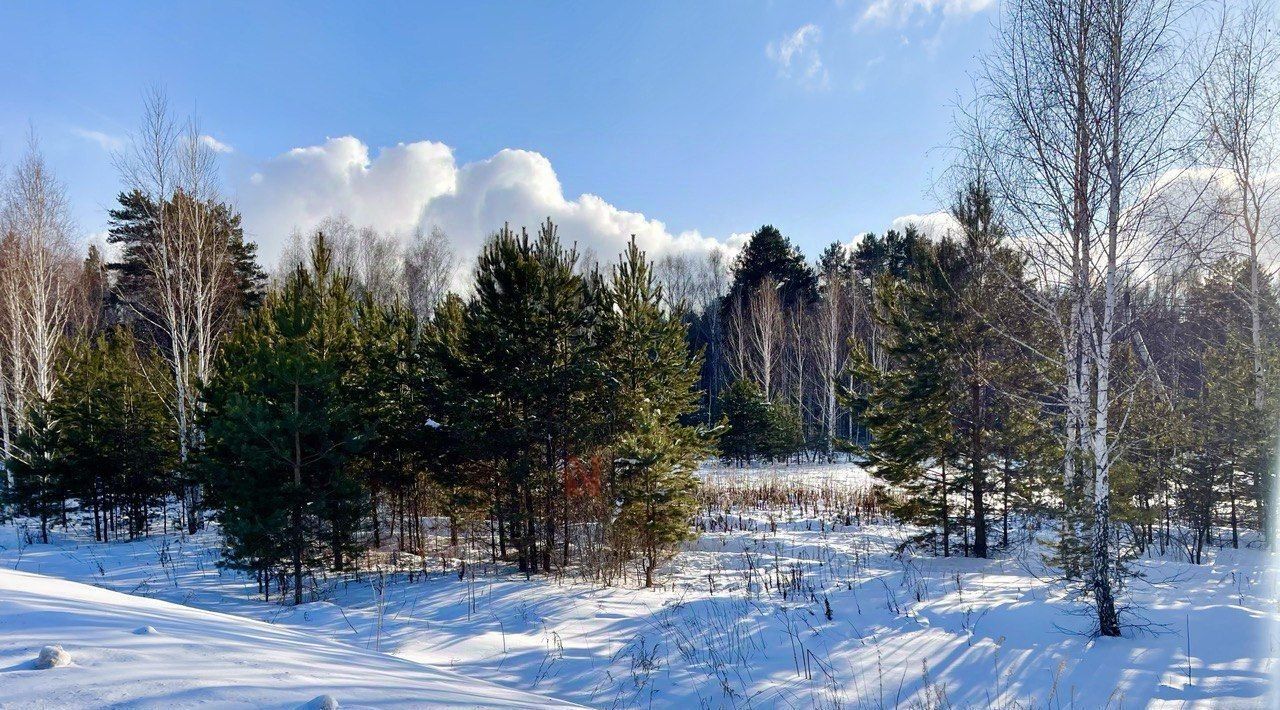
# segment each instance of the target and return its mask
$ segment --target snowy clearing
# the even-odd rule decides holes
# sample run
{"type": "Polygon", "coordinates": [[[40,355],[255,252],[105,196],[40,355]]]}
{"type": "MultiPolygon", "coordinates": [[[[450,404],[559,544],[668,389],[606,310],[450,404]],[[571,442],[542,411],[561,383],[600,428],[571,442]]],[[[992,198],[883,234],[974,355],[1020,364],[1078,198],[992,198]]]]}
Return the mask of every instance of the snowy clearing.
{"type": "Polygon", "coordinates": [[[165,708],[193,706],[297,708],[327,694],[344,707],[401,705],[451,707],[556,707],[555,701],[503,688],[386,655],[344,645],[285,627],[28,573],[0,569],[0,708],[84,708],[110,706],[165,708]],[[43,644],[55,642],[69,655],[69,665],[38,671],[36,660],[43,644]]]}
{"type": "MultiPolygon", "coordinates": [[[[86,674],[71,688],[22,670],[0,685],[0,704],[24,704],[34,697],[86,705],[86,688],[109,697],[203,699],[289,706],[328,692],[340,701],[390,705],[424,696],[448,703],[459,678],[416,665],[420,663],[594,707],[1065,707],[1272,708],[1268,694],[1277,653],[1275,599],[1268,583],[1267,556],[1256,550],[1216,550],[1211,563],[1199,567],[1169,558],[1136,561],[1143,578],[1131,584],[1132,621],[1143,624],[1121,639],[1089,639],[1086,610],[1044,574],[1037,547],[1023,547],[995,560],[894,556],[909,531],[886,521],[858,517],[848,506],[870,481],[853,465],[706,471],[703,478],[727,501],[759,499],[760,503],[703,516],[703,534],[665,573],[663,590],[599,588],[470,567],[461,580],[456,568],[415,578],[385,570],[327,580],[316,601],[297,608],[262,602],[251,579],[218,569],[216,533],[102,545],[60,536],[51,546],[27,545],[13,526],[0,528],[0,566],[76,580],[136,595],[129,597],[48,579],[5,573],[0,609],[6,630],[18,619],[34,625],[17,639],[3,635],[3,665],[20,670],[45,644],[62,643],[74,659],[72,668],[41,672],[86,674]],[[142,595],[272,623],[262,624],[146,600],[142,595]],[[157,634],[133,634],[142,626],[153,626],[157,634]]],[[[531,697],[464,680],[484,703],[529,702],[531,697]]]]}

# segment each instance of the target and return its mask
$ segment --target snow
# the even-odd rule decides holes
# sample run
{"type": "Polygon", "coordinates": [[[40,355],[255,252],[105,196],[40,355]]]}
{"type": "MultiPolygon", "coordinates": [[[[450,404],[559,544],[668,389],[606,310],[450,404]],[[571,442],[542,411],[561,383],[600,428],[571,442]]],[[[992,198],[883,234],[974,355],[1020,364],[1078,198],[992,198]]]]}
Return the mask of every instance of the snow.
{"type": "MultiPolygon", "coordinates": [[[[461,580],[455,568],[414,578],[382,571],[326,580],[318,601],[294,607],[262,602],[251,579],[217,568],[217,532],[103,545],[59,534],[50,546],[26,545],[14,527],[0,527],[0,565],[125,591],[132,597],[49,578],[6,572],[0,580],[0,668],[28,663],[42,644],[62,643],[75,659],[70,669],[14,672],[0,684],[0,705],[26,705],[47,693],[73,707],[87,688],[134,699],[165,698],[165,705],[202,700],[297,707],[329,694],[341,705],[393,705],[410,696],[445,702],[462,688],[491,704],[530,702],[529,697],[482,681],[598,707],[937,707],[944,699],[956,707],[1064,707],[1271,708],[1270,681],[1280,643],[1268,555],[1256,550],[1214,549],[1209,565],[1195,566],[1176,554],[1133,561],[1143,578],[1130,584],[1130,631],[1121,639],[1090,639],[1089,609],[1048,574],[1037,545],[1021,545],[992,561],[895,554],[912,531],[848,508],[874,483],[859,467],[842,464],[745,469],[705,468],[700,474],[718,505],[702,517],[703,534],[665,571],[663,589],[606,588],[492,571],[472,563],[461,580]],[[15,619],[40,619],[40,626],[12,637],[15,619]],[[10,586],[15,579],[37,580],[21,599],[10,586]],[[158,633],[134,634],[144,624],[158,633]],[[77,682],[64,690],[63,675],[77,682]]],[[[414,561],[440,565],[431,554],[414,561]]]]}
{"type": "Polygon", "coordinates": [[[49,645],[42,648],[34,663],[35,670],[46,670],[70,665],[71,661],[71,656],[60,645],[49,645]]]}
{"type": "Polygon", "coordinates": [[[323,693],[335,702],[310,707],[389,705],[493,707],[555,707],[555,701],[481,682],[386,655],[343,645],[289,628],[19,571],[0,569],[0,708],[74,708],[119,705],[141,708],[169,708],[191,706],[296,708],[323,693]],[[49,639],[60,639],[61,646],[41,646],[49,639]],[[140,629],[163,629],[165,633],[136,633],[140,629]],[[40,661],[32,662],[38,648],[40,661]]]}
{"type": "Polygon", "coordinates": [[[869,492],[876,480],[860,466],[849,464],[800,464],[781,466],[771,465],[738,467],[719,465],[710,461],[699,470],[698,475],[703,481],[723,486],[734,486],[738,487],[764,485],[779,487],[799,486],[815,491],[826,489],[836,489],[859,493],[869,492]]]}

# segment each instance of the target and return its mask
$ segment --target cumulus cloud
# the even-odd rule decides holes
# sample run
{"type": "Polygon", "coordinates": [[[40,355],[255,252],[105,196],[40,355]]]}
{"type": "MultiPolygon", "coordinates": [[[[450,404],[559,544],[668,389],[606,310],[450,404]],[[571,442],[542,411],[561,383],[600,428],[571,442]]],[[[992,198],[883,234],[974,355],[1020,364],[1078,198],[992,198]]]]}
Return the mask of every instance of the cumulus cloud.
{"type": "Polygon", "coordinates": [[[654,258],[670,253],[706,252],[718,246],[736,251],[746,235],[732,235],[720,241],[695,231],[672,232],[664,223],[637,212],[625,211],[590,193],[567,198],[549,159],[536,152],[506,149],[488,158],[458,166],[449,146],[429,141],[401,144],[372,153],[367,145],[353,136],[328,139],[324,144],[294,149],[269,160],[236,185],[247,231],[259,242],[265,262],[274,263],[292,230],[309,230],[326,217],[342,214],[356,224],[403,235],[437,226],[445,230],[467,269],[486,238],[504,224],[532,229],[549,217],[557,224],[561,239],[611,260],[634,234],[638,244],[654,258]]]}
{"type": "Polygon", "coordinates": [[[944,18],[963,17],[981,12],[995,5],[995,0],[872,0],[864,10],[859,20],[859,26],[870,24],[879,26],[892,25],[902,26],[917,15],[931,16],[940,15],[944,18]]]}
{"type": "Polygon", "coordinates": [[[828,85],[828,72],[823,62],[819,49],[821,38],[821,30],[816,24],[806,24],[779,40],[768,44],[766,48],[766,56],[777,65],[779,75],[788,78],[794,78],[806,85],[815,88],[822,88],[828,85]]]}
{"type": "MultiPolygon", "coordinates": [[[[962,229],[959,223],[948,211],[941,210],[935,212],[903,215],[892,220],[884,231],[892,230],[903,232],[909,226],[914,227],[922,236],[931,241],[937,241],[946,236],[957,238],[962,234],[962,229]]],[[[877,232],[865,231],[854,235],[844,246],[848,250],[854,249],[866,236],[877,232]]]]}
{"type": "Polygon", "coordinates": [[[199,138],[200,143],[217,153],[230,153],[234,151],[233,147],[216,139],[209,135],[201,135],[199,138]]]}
{"type": "Polygon", "coordinates": [[[265,162],[236,188],[247,228],[259,242],[267,262],[275,259],[288,235],[296,229],[308,230],[327,217],[343,214],[357,224],[371,226],[383,231],[402,232],[416,228],[426,203],[454,190],[457,172],[451,149],[442,144],[426,141],[384,148],[374,157],[364,143],[351,136],[332,138],[319,145],[296,148],[265,162]]]}
{"type": "Polygon", "coordinates": [[[123,139],[100,131],[78,128],[72,128],[71,133],[78,137],[96,144],[103,150],[108,152],[119,150],[123,145],[123,139]]]}
{"type": "Polygon", "coordinates": [[[947,236],[958,237],[962,231],[959,223],[950,212],[943,210],[922,214],[911,214],[898,217],[893,220],[889,228],[894,230],[903,231],[908,226],[913,226],[922,236],[935,241],[947,236]]]}

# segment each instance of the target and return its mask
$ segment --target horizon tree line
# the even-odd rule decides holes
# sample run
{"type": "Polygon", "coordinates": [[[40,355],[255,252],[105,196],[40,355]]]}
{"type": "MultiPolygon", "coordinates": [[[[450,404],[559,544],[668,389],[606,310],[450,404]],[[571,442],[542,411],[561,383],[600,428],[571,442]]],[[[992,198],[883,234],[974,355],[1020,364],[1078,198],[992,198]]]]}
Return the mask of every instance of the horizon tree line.
{"type": "Polygon", "coordinates": [[[547,222],[533,235],[503,227],[490,237],[473,267],[470,294],[449,293],[456,265],[443,232],[424,229],[405,243],[337,216],[293,239],[275,279],[264,274],[233,206],[218,197],[214,163],[194,123],[174,120],[159,94],[148,98],[142,130],[118,161],[125,189],[110,217],[119,260],[74,256],[64,194],[33,147],[6,181],[0,272],[0,410],[9,497],[47,529],[89,511],[99,539],[146,534],[177,500],[181,528],[194,533],[210,515],[221,522],[227,561],[300,600],[309,571],[348,569],[362,555],[384,548],[423,555],[427,518],[443,517],[452,547],[478,545],[529,575],[582,567],[606,583],[637,572],[647,585],[692,530],[693,469],[709,453],[735,464],[853,458],[882,478],[884,509],[918,529],[915,545],[941,553],[984,557],[1017,543],[1038,519],[1056,522],[1054,561],[1096,609],[1099,634],[1118,635],[1126,558],[1180,548],[1197,563],[1208,545],[1246,543],[1249,528],[1271,537],[1278,306],[1274,271],[1276,123],[1280,116],[1280,43],[1266,2],[1234,4],[1213,36],[1197,35],[1197,11],[1174,0],[1030,0],[1005,7],[1003,38],[985,58],[972,104],[959,114],[948,233],[924,235],[913,226],[831,244],[811,263],[777,227],[762,225],[738,254],[667,254],[652,262],[631,243],[611,269],[587,262],[547,222]],[[1190,74],[1179,63],[1191,49],[1204,52],[1190,74]],[[82,472],[95,446],[102,458],[91,478],[82,472]]]}

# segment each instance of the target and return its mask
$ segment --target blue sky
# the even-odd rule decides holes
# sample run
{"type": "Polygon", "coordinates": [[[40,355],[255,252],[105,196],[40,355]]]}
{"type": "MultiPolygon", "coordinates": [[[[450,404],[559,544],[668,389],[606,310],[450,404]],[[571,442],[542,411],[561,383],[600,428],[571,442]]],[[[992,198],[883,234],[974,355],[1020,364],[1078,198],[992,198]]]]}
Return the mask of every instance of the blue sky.
{"type": "MultiPolygon", "coordinates": [[[[505,204],[518,222],[539,210],[545,185],[517,198],[494,190],[494,181],[554,178],[576,216],[565,217],[590,243],[592,229],[630,229],[627,219],[606,215],[606,206],[662,222],[658,232],[720,240],[770,221],[813,255],[825,244],[867,230],[883,230],[895,217],[938,209],[928,190],[948,139],[952,106],[967,89],[975,57],[991,40],[995,0],[847,0],[843,2],[473,3],[58,3],[9,1],[0,7],[0,162],[12,162],[23,146],[27,125],[34,125],[49,161],[67,185],[79,225],[86,235],[105,229],[105,210],[121,185],[109,158],[137,122],[145,88],[163,86],[176,110],[197,112],[202,130],[231,149],[221,156],[229,196],[246,203],[247,226],[272,254],[288,224],[314,219],[321,204],[357,213],[356,221],[379,222],[383,211],[423,213],[415,180],[436,180],[426,167],[397,171],[388,157],[381,177],[347,195],[347,176],[317,187],[308,171],[375,172],[381,148],[432,140],[455,167],[440,180],[457,182],[469,164],[488,165],[482,196],[427,210],[460,231],[494,228],[505,204]],[[548,164],[528,154],[503,167],[485,164],[508,147],[538,153],[548,164]],[[313,195],[305,208],[283,206],[295,190],[313,195]],[[325,154],[313,162],[287,152],[307,146],[325,154]],[[598,196],[605,206],[575,202],[583,192],[598,196]],[[345,136],[357,139],[341,146],[325,141],[345,136]]],[[[402,230],[409,216],[374,225],[402,230]]]]}

